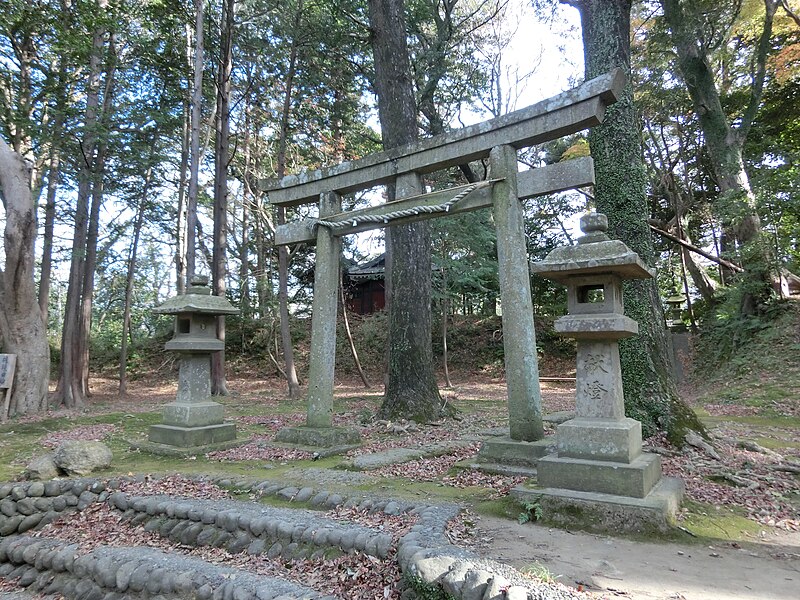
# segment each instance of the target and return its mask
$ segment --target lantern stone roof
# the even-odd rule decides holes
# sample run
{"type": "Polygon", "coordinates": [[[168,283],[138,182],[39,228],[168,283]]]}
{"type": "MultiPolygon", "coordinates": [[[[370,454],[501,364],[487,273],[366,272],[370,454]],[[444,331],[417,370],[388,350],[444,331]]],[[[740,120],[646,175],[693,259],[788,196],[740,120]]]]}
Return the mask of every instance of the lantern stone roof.
{"type": "Polygon", "coordinates": [[[222,315],[234,315],[239,313],[239,309],[235,307],[224,297],[212,295],[208,283],[207,277],[194,277],[185,294],[179,295],[169,299],[152,310],[157,314],[168,314],[191,313],[222,315]]]}
{"type": "Polygon", "coordinates": [[[616,275],[623,279],[649,279],[655,274],[648,268],[636,253],[620,240],[612,240],[606,234],[608,223],[606,215],[598,213],[589,213],[580,218],[581,229],[585,235],[579,238],[576,245],[559,247],[550,252],[544,260],[529,265],[532,272],[561,283],[571,276],[604,273],[616,275]]]}

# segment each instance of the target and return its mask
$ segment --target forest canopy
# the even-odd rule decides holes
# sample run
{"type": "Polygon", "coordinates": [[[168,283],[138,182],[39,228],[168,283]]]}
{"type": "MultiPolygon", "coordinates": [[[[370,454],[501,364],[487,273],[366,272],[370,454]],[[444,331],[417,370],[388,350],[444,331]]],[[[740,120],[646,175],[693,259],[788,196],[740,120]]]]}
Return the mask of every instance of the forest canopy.
{"type": "MultiPolygon", "coordinates": [[[[364,156],[382,147],[376,121],[375,74],[367,3],[359,0],[8,0],[0,16],[0,132],[6,147],[26,159],[31,182],[28,206],[39,227],[22,246],[35,244],[35,268],[27,275],[37,284],[26,306],[39,311],[60,379],[58,402],[73,408],[87,399],[90,357],[119,362],[121,387],[141,351],[169,326],[151,313],[152,307],[182,289],[193,272],[210,274],[216,292],[227,295],[243,314],[234,327],[248,327],[248,341],[273,358],[269,364],[296,386],[288,322],[307,316],[310,304],[314,249],[299,246],[282,253],[272,243],[275,227],[305,209],[275,209],[256,182],[364,156]]],[[[679,294],[687,299],[682,317],[688,325],[733,326],[747,319],[765,319],[800,271],[800,3],[795,0],[649,0],[629,3],[633,102],[640,128],[647,208],[662,298],[679,294]]],[[[542,26],[580,40],[575,9],[591,1],[409,0],[405,3],[406,35],[419,137],[432,135],[517,108],[525,85],[559,74],[563,89],[583,77],[581,57],[547,48],[526,57],[513,50],[515,40],[542,26]]],[[[431,230],[434,311],[494,314],[498,293],[493,233],[488,213],[436,221],[431,230]]],[[[572,239],[573,214],[592,205],[590,190],[586,195],[542,197],[525,205],[530,259],[572,239]]],[[[533,167],[587,154],[586,135],[576,135],[519,155],[521,163],[533,167]]],[[[534,279],[534,308],[544,316],[563,313],[563,298],[554,287],[534,279]]],[[[431,176],[424,184],[434,188],[485,176],[486,164],[474,164],[431,176]]],[[[14,395],[12,415],[42,410],[45,392],[40,385],[31,396],[14,395]]],[[[8,260],[25,259],[6,245],[0,299],[5,309],[13,303],[8,260]]],[[[347,239],[344,256],[355,263],[367,260],[368,244],[347,239]]],[[[345,209],[382,199],[381,192],[344,199],[345,209]]],[[[2,225],[16,220],[4,186],[2,225]]],[[[14,335],[6,323],[0,348],[14,351],[14,335]]]]}

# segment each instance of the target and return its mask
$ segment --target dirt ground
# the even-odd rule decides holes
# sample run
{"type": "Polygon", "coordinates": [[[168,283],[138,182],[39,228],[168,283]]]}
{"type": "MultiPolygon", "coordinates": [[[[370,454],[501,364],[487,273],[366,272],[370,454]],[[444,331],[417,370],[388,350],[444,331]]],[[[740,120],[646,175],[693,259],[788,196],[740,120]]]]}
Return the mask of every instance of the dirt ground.
{"type": "Polygon", "coordinates": [[[795,600],[800,596],[800,533],[766,533],[762,541],[733,545],[729,543],[712,546],[641,542],[549,528],[491,517],[481,517],[477,534],[492,539],[483,551],[485,555],[520,569],[555,578],[560,583],[598,593],[603,597],[642,600],[795,600]]]}

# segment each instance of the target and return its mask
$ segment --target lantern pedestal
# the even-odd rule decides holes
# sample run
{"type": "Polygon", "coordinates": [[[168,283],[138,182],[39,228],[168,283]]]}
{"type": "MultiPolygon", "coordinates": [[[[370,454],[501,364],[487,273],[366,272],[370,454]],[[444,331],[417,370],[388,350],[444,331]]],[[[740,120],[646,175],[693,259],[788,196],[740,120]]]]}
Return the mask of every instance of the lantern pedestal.
{"type": "Polygon", "coordinates": [[[553,451],[552,437],[534,441],[515,440],[508,436],[500,436],[484,440],[481,444],[480,450],[475,463],[470,462],[466,463],[472,468],[491,473],[532,477],[536,475],[536,470],[539,460],[553,451]]]}
{"type": "Polygon", "coordinates": [[[216,446],[222,443],[234,441],[236,437],[235,425],[231,423],[221,423],[215,425],[192,427],[184,427],[165,425],[164,424],[151,426],[149,433],[149,441],[152,443],[187,449],[193,449],[202,448],[204,452],[211,450],[210,446],[216,446]]]}

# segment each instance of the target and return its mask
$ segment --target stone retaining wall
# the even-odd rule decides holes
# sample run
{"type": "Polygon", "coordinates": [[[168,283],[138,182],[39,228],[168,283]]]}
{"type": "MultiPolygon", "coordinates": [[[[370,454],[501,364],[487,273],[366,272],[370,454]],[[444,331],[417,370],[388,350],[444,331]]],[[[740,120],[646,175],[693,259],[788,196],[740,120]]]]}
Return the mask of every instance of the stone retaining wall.
{"type": "Polygon", "coordinates": [[[331,596],[325,596],[296,584],[278,579],[252,575],[238,570],[213,565],[198,559],[167,553],[151,548],[100,548],[80,556],[76,556],[77,546],[51,539],[15,535],[4,539],[0,543],[0,576],[18,580],[19,585],[32,588],[44,594],[60,594],[68,598],[111,600],[126,598],[151,598],[155,600],[165,600],[169,598],[189,598],[201,600],[317,600],[336,600],[331,596]]]}
{"type": "Polygon", "coordinates": [[[94,502],[107,500],[109,490],[118,487],[118,482],[104,482],[94,479],[68,479],[37,482],[6,483],[0,486],[0,537],[25,532],[53,521],[65,510],[82,510],[94,502]]]}
{"type": "MultiPolygon", "coordinates": [[[[145,547],[123,548],[100,548],[76,558],[76,547],[54,539],[28,537],[25,532],[56,519],[62,512],[82,510],[94,502],[105,502],[122,513],[123,518],[183,545],[224,547],[231,553],[245,552],[283,558],[322,558],[330,553],[360,551],[385,560],[392,551],[392,536],[370,528],[326,518],[320,511],[267,506],[259,503],[162,496],[139,497],[119,491],[120,480],[79,479],[58,481],[8,483],[0,487],[0,577],[17,580],[20,585],[47,593],[62,593],[66,598],[108,600],[121,598],[274,599],[322,599],[319,593],[282,580],[254,575],[244,571],[214,566],[200,560],[145,547]]],[[[403,572],[440,587],[457,600],[544,599],[568,597],[543,586],[532,586],[530,580],[523,581],[515,570],[496,563],[483,561],[470,552],[449,543],[445,533],[447,522],[456,516],[461,508],[453,504],[434,506],[360,496],[346,497],[338,493],[277,483],[212,478],[218,485],[261,495],[270,495],[319,508],[354,507],[372,513],[379,511],[389,515],[416,514],[419,520],[397,544],[397,559],[403,572]]],[[[405,591],[404,598],[414,598],[411,590],[405,591]]]]}

